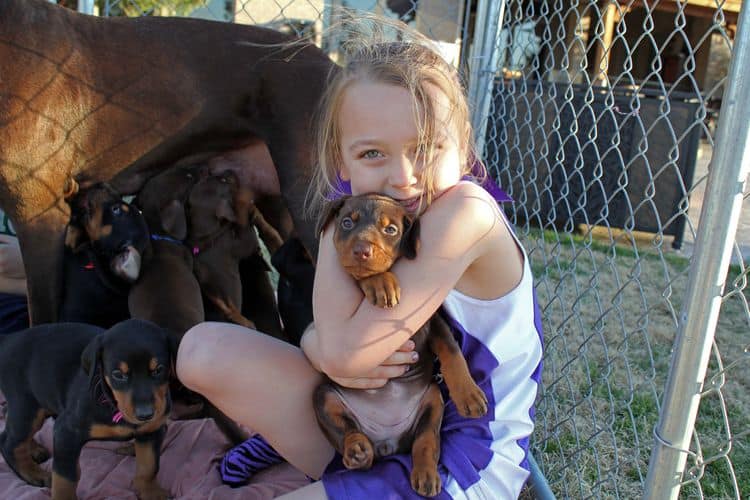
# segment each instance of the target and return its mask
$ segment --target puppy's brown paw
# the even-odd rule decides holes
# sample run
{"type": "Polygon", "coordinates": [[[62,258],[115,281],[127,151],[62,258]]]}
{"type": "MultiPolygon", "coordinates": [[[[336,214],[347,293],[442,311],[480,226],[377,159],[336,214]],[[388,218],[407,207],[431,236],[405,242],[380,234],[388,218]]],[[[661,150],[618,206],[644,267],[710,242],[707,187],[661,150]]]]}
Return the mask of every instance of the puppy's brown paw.
{"type": "Polygon", "coordinates": [[[442,483],[436,468],[432,467],[415,465],[415,466],[411,474],[411,484],[413,489],[420,495],[428,497],[433,497],[439,494],[442,487],[442,483]]]}
{"type": "Polygon", "coordinates": [[[369,469],[372,465],[374,457],[374,449],[368,437],[361,433],[358,432],[347,435],[344,440],[344,451],[342,459],[344,466],[348,469],[360,469],[364,470],[369,469]]]}
{"type": "Polygon", "coordinates": [[[488,402],[485,394],[472,380],[460,388],[450,395],[456,405],[458,413],[463,417],[476,418],[484,416],[488,410],[488,402]]]}
{"type": "Polygon", "coordinates": [[[388,308],[396,306],[400,300],[400,287],[397,278],[393,273],[387,271],[367,278],[359,280],[360,287],[367,298],[373,305],[384,308],[388,308]]]}
{"type": "Polygon", "coordinates": [[[116,454],[126,456],[135,456],[135,450],[134,445],[131,441],[130,443],[128,443],[118,447],[114,450],[116,454]]]}

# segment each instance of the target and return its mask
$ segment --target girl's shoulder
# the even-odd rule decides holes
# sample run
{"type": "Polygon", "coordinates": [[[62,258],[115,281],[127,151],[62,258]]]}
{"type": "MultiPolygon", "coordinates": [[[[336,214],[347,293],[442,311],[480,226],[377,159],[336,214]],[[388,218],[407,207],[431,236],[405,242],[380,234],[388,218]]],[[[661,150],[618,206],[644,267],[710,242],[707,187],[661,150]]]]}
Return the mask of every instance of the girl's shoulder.
{"type": "Polygon", "coordinates": [[[496,225],[500,212],[500,208],[496,200],[482,186],[470,181],[463,180],[446,191],[434,202],[434,206],[446,220],[453,220],[456,224],[470,226],[465,228],[471,230],[477,234],[483,234],[490,228],[496,225]]]}

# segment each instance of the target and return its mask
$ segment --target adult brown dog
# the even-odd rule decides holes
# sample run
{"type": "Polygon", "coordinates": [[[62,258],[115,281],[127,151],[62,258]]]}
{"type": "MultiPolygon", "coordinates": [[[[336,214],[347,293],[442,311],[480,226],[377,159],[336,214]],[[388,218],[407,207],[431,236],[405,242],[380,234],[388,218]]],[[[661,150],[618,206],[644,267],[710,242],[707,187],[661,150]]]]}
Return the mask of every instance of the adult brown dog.
{"type": "Polygon", "coordinates": [[[302,206],[311,168],[310,140],[311,120],[332,63],[327,56],[313,45],[284,45],[292,38],[263,28],[191,19],[149,17],[132,19],[88,17],[41,0],[1,0],[0,13],[0,206],[14,222],[23,252],[29,291],[30,313],[34,324],[56,320],[61,296],[62,244],[69,211],[62,198],[74,191],[76,186],[111,180],[114,187],[124,194],[135,193],[148,177],[181,158],[193,155],[206,157],[223,152],[266,144],[272,160],[239,169],[241,180],[257,197],[282,193],[305,244],[315,253],[316,243],[313,225],[305,223],[302,206]]]}
{"type": "MultiPolygon", "coordinates": [[[[461,351],[445,320],[437,312],[429,322],[412,336],[419,359],[404,375],[390,379],[382,388],[366,390],[344,388],[330,381],[320,384],[313,397],[316,416],[323,432],[342,457],[343,464],[350,469],[369,469],[375,459],[391,454],[411,452],[413,461],[411,485],[420,495],[433,497],[438,494],[442,487],[437,467],[440,454],[440,433],[444,404],[438,385],[433,382],[434,356],[439,359],[441,372],[460,415],[467,417],[480,417],[487,413],[487,397],[473,380],[461,351]]],[[[341,264],[358,282],[367,299],[379,307],[392,307],[398,304],[401,290],[397,278],[389,269],[399,257],[416,258],[418,246],[419,221],[393,199],[375,193],[339,199],[332,203],[323,219],[322,228],[335,219],[334,242],[341,264]]]]}

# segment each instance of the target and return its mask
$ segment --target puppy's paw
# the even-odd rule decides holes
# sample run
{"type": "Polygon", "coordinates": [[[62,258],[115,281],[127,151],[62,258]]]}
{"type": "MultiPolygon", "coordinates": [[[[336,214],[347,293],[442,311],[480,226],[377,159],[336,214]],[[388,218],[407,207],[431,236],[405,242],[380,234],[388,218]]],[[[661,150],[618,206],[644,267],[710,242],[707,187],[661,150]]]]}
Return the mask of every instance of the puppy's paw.
{"type": "Polygon", "coordinates": [[[474,418],[478,418],[484,416],[488,410],[488,402],[485,394],[476,384],[472,379],[465,384],[450,394],[457,408],[458,413],[463,417],[474,418]]]}
{"type": "Polygon", "coordinates": [[[360,287],[367,298],[372,304],[382,308],[388,308],[396,306],[400,300],[400,286],[396,277],[393,273],[387,271],[361,280],[359,282],[360,287]]]}
{"type": "Polygon", "coordinates": [[[368,437],[358,431],[347,435],[344,440],[344,451],[342,459],[344,466],[348,469],[359,469],[364,470],[369,469],[372,465],[374,457],[374,448],[368,437]]]}
{"type": "Polygon", "coordinates": [[[442,488],[442,483],[436,467],[432,467],[424,465],[415,465],[411,474],[411,484],[414,491],[423,496],[429,497],[433,497],[439,494],[442,488]]]}

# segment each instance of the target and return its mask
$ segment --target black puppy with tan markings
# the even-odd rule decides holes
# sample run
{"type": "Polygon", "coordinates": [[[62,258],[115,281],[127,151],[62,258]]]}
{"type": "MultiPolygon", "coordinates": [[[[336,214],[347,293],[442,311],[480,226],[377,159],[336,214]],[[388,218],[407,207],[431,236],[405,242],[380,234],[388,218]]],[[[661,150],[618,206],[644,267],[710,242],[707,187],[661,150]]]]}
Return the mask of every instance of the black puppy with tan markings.
{"type": "Polygon", "coordinates": [[[176,346],[165,329],[147,321],[131,319],[119,323],[108,330],[80,323],[61,323],[37,326],[8,336],[0,342],[0,388],[7,400],[7,418],[5,430],[0,435],[0,450],[7,464],[25,481],[36,486],[51,486],[53,499],[75,499],[79,474],[79,458],[83,445],[89,440],[135,440],[136,466],[134,487],[141,500],[165,499],[169,495],[156,481],[161,446],[171,405],[168,382],[176,353],[176,346]],[[55,417],[52,473],[44,471],[38,464],[48,458],[47,451],[32,439],[48,416],[55,417]]]}
{"type": "MultiPolygon", "coordinates": [[[[437,312],[429,322],[412,336],[419,359],[403,376],[390,379],[382,388],[365,390],[344,388],[331,381],[321,384],[314,394],[314,405],[319,425],[331,443],[342,456],[344,465],[350,469],[369,469],[376,458],[411,451],[413,462],[411,484],[416,492],[425,496],[437,496],[442,487],[437,468],[440,451],[440,433],[444,404],[439,387],[433,382],[434,354],[438,358],[442,375],[461,416],[479,418],[487,413],[487,398],[472,378],[461,350],[444,319],[437,312]]],[[[419,221],[393,199],[376,193],[339,199],[331,204],[322,220],[321,229],[335,219],[334,242],[341,264],[357,281],[368,300],[379,307],[393,307],[400,301],[400,285],[390,268],[399,257],[416,258],[419,242],[419,221]]]]}

